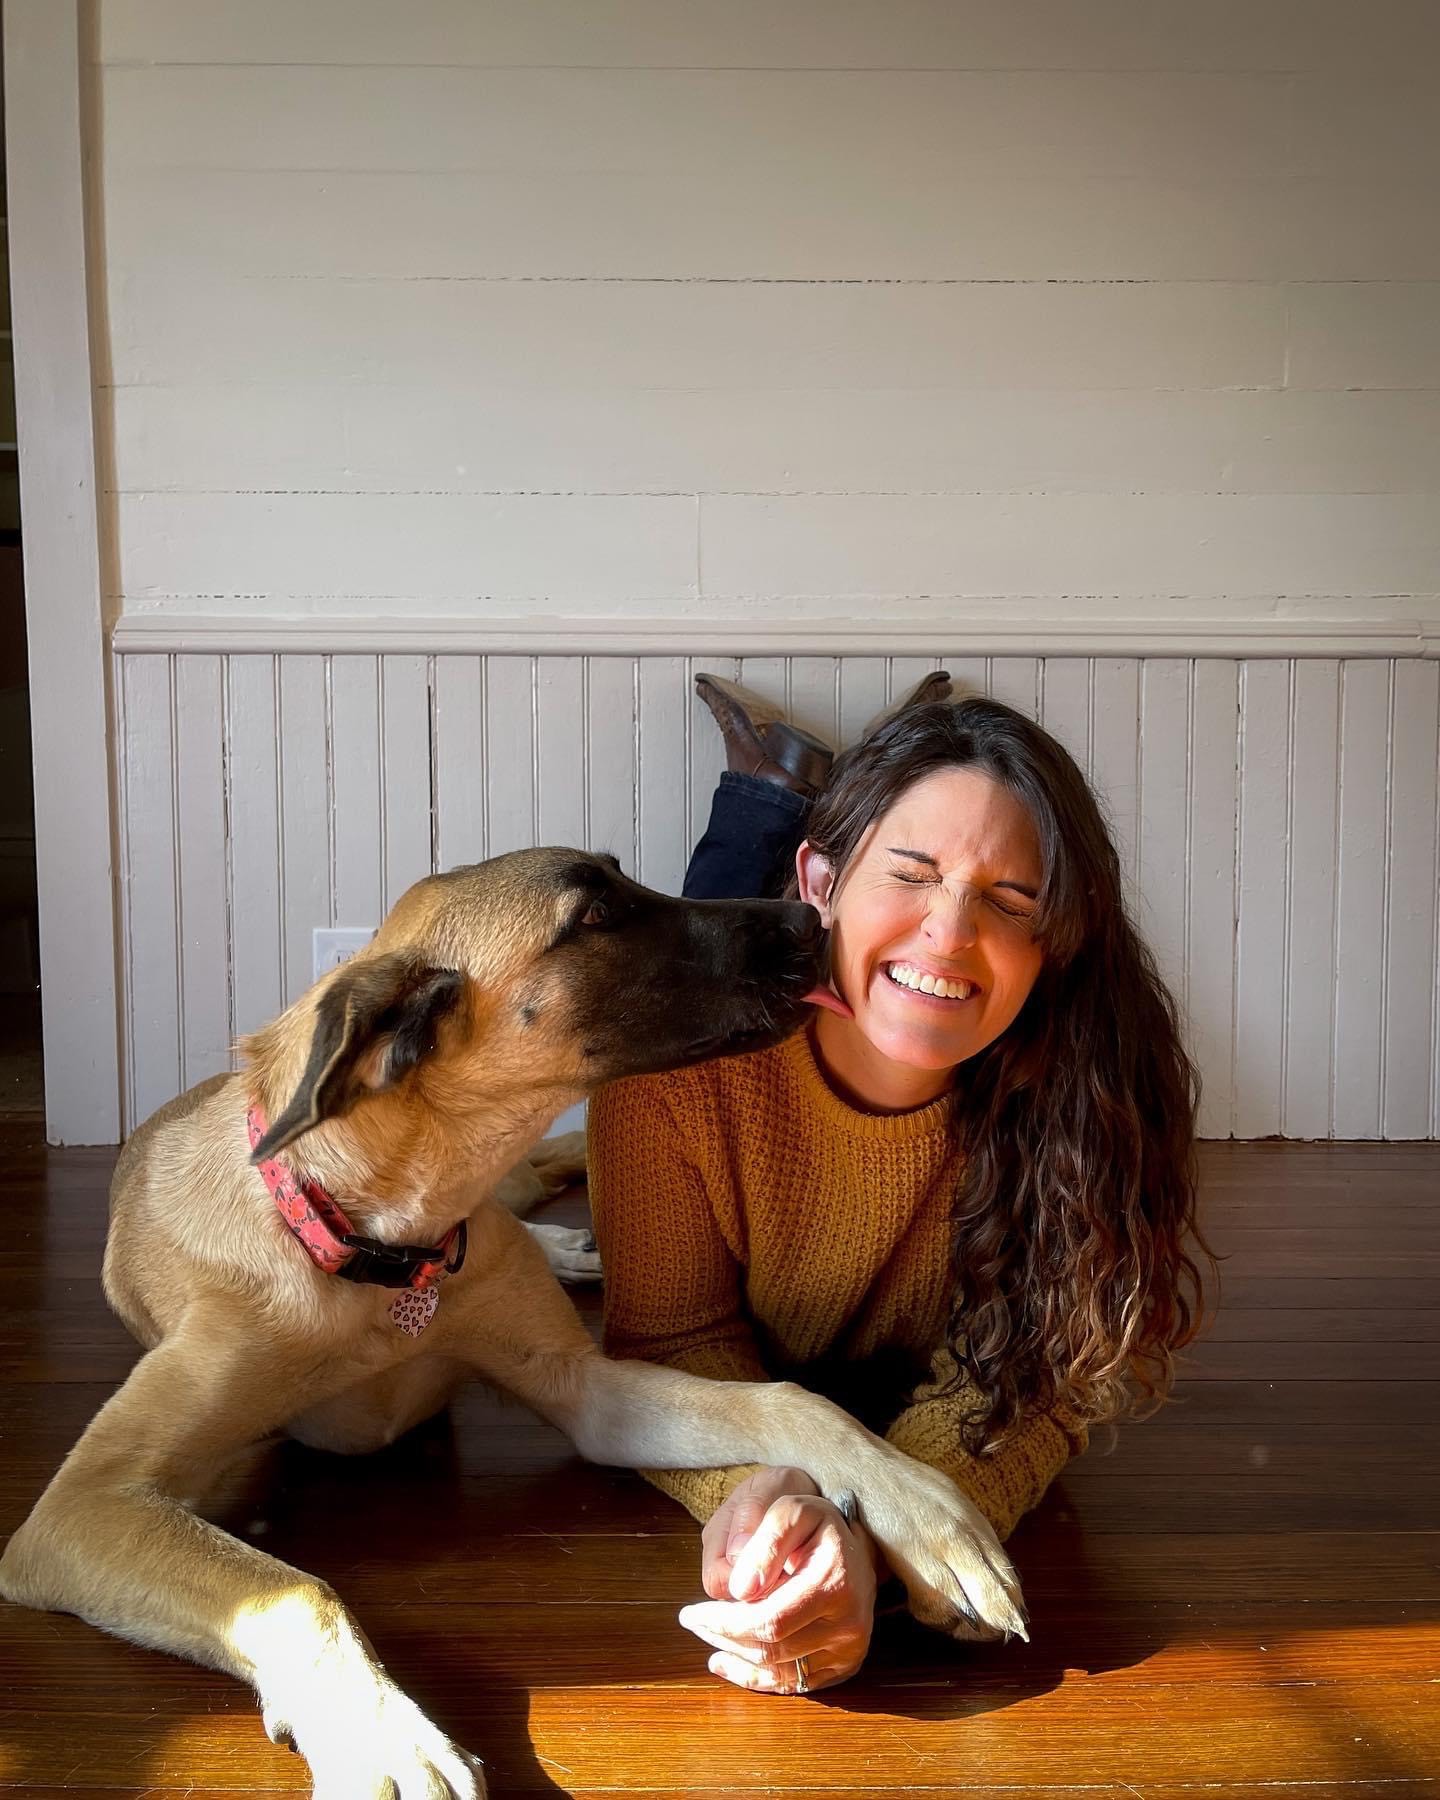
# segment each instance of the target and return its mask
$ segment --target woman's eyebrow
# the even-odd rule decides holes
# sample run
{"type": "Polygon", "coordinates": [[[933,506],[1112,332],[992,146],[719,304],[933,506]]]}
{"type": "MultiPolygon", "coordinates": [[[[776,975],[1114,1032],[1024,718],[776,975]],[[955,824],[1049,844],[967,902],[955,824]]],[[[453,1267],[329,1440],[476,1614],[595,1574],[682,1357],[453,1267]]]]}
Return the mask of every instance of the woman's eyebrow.
{"type": "MultiPolygon", "coordinates": [[[[930,854],[912,849],[892,846],[887,848],[887,853],[912,860],[938,872],[940,868],[938,861],[930,854]]],[[[993,887],[1014,891],[1032,901],[1038,900],[1038,890],[1026,884],[1011,880],[1000,880],[989,884],[993,887]]]]}

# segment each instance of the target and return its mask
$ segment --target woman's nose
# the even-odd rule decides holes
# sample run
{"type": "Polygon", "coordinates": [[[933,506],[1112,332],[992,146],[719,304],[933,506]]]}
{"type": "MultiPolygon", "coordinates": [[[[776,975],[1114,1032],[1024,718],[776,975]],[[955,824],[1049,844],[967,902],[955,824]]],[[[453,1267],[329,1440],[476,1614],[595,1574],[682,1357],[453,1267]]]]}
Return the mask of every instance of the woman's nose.
{"type": "Polygon", "coordinates": [[[958,894],[942,891],[936,904],[927,913],[925,932],[927,939],[938,954],[946,954],[971,946],[977,938],[977,910],[981,896],[966,888],[958,894]]]}

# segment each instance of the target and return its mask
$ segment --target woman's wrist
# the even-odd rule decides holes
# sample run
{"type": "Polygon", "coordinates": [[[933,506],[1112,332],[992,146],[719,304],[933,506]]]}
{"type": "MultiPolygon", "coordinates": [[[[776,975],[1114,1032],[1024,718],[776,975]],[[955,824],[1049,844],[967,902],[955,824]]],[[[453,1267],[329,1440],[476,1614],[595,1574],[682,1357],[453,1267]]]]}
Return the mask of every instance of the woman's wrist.
{"type": "MultiPolygon", "coordinates": [[[[821,1491],[819,1486],[807,1472],[794,1466],[781,1465],[763,1468],[760,1472],[760,1479],[772,1478],[775,1496],[788,1495],[819,1495],[821,1491]]],[[[767,1480],[767,1486],[771,1485],[772,1481],[767,1480]]]]}
{"type": "Polygon", "coordinates": [[[728,1507],[738,1499],[757,1502],[766,1507],[776,1499],[789,1495],[819,1495],[820,1488],[805,1471],[790,1465],[761,1465],[742,1478],[730,1492],[721,1507],[728,1507]]]}

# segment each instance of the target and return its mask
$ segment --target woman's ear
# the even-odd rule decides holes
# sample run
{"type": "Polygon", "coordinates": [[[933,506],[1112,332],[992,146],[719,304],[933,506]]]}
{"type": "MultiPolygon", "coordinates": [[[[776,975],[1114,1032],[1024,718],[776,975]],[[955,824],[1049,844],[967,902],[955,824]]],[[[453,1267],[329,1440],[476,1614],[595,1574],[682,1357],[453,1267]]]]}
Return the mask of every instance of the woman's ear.
{"type": "Polygon", "coordinates": [[[799,847],[796,854],[796,868],[799,898],[815,907],[820,914],[823,926],[828,929],[833,925],[830,900],[834,877],[830,861],[811,846],[807,839],[799,847]]]}

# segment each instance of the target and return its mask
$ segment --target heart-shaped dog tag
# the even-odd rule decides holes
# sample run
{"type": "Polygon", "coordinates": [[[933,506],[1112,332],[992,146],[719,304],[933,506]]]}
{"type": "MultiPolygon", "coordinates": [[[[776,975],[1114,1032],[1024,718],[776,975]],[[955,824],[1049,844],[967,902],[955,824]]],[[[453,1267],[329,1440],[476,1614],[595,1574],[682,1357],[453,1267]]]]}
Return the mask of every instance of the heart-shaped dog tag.
{"type": "Polygon", "coordinates": [[[419,1337],[428,1325],[436,1310],[439,1300],[438,1287],[406,1291],[397,1296],[390,1309],[390,1316],[397,1327],[412,1337],[419,1337]]]}

